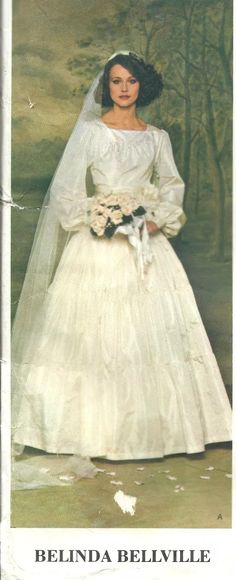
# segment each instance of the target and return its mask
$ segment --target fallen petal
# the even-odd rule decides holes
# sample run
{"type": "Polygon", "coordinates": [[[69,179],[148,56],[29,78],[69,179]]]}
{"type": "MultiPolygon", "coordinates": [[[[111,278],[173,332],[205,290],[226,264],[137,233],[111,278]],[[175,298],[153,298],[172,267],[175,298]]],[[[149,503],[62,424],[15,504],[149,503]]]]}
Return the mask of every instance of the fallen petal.
{"type": "Polygon", "coordinates": [[[177,480],[177,477],[173,476],[168,476],[170,475],[166,476],[167,479],[172,481],[177,480]]]}
{"type": "Polygon", "coordinates": [[[123,485],[123,483],[124,482],[120,481],[111,480],[110,483],[114,485],[123,485]]]}
{"type": "Polygon", "coordinates": [[[105,472],[106,474],[112,476],[116,475],[116,472],[105,472]]]}
{"type": "Polygon", "coordinates": [[[144,482],[136,481],[134,481],[135,484],[139,486],[144,485],[144,482]]]}
{"type": "Polygon", "coordinates": [[[215,468],[212,466],[207,467],[205,470],[208,471],[213,471],[215,468]]]}
{"type": "Polygon", "coordinates": [[[127,495],[121,490],[118,490],[114,496],[114,499],[121,509],[123,513],[128,513],[132,516],[134,515],[135,511],[135,507],[137,499],[137,498],[133,496],[127,495]]]}
{"type": "Polygon", "coordinates": [[[200,476],[201,479],[205,479],[209,480],[210,478],[210,476],[205,476],[204,475],[200,476]]]}
{"type": "Polygon", "coordinates": [[[138,466],[137,471],[143,471],[144,469],[144,467],[139,467],[138,466]]]}
{"type": "Polygon", "coordinates": [[[224,475],[226,476],[224,477],[231,478],[232,478],[232,474],[228,473],[224,475]]]}
{"type": "Polygon", "coordinates": [[[65,481],[70,481],[75,479],[75,474],[68,475],[64,474],[66,475],[60,475],[59,478],[60,480],[65,481]]]}

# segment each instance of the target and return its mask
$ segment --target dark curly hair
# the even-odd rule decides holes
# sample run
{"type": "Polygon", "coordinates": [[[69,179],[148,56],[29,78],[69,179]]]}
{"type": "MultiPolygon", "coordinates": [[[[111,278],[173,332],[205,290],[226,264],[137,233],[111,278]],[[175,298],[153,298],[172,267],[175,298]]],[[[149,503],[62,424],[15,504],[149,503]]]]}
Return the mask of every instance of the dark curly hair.
{"type": "Polygon", "coordinates": [[[163,87],[162,75],[156,71],[152,64],[146,64],[142,58],[131,52],[128,55],[118,54],[107,62],[104,68],[104,72],[101,79],[102,91],[102,107],[112,107],[113,102],[110,96],[109,87],[109,74],[111,69],[115,64],[119,64],[131,73],[140,83],[140,88],[138,98],[136,102],[137,107],[145,106],[151,103],[155,99],[159,97],[162,91],[163,87]]]}

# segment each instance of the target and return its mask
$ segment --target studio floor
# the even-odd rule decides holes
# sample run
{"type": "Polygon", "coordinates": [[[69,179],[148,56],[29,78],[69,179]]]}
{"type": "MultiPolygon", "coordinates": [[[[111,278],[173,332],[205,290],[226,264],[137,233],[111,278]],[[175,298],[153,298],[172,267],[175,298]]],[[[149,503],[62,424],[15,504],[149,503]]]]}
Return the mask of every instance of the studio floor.
{"type": "MultiPolygon", "coordinates": [[[[66,487],[51,487],[14,491],[12,495],[12,527],[42,528],[46,527],[73,528],[222,528],[231,528],[231,476],[232,472],[230,443],[208,447],[204,454],[197,456],[178,455],[166,457],[162,460],[122,462],[114,462],[94,459],[93,463],[101,470],[92,478],[81,479],[66,487]],[[113,498],[118,490],[137,498],[133,515],[124,512],[113,498]]],[[[23,459],[34,455],[34,450],[26,450],[23,459]]]]}

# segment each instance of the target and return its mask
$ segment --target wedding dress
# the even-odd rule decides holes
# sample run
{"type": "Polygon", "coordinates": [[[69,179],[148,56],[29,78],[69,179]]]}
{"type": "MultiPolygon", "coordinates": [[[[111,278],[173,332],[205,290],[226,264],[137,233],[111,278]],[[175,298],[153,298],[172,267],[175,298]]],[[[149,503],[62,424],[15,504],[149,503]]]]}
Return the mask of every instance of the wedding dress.
{"type": "Polygon", "coordinates": [[[86,171],[92,176],[94,195],[110,193],[136,196],[147,212],[145,217],[157,224],[160,230],[149,238],[149,262],[142,277],[139,270],[136,250],[125,235],[117,234],[110,239],[92,236],[89,227],[88,209],[93,198],[86,198],[86,191],[80,204],[74,192],[64,194],[59,187],[51,190],[52,207],[67,237],[66,244],[43,303],[37,314],[33,342],[29,340],[22,363],[14,365],[16,400],[13,422],[13,439],[16,444],[33,447],[59,454],[74,454],[86,457],[102,457],[114,460],[125,460],[161,457],[168,454],[202,452],[208,443],[231,440],[231,411],[223,382],[197,307],[187,276],[168,239],[177,234],[185,221],[182,206],[184,186],[175,165],[169,138],[166,132],[150,125],[143,132],[108,128],[100,119],[86,123],[86,171]]]}

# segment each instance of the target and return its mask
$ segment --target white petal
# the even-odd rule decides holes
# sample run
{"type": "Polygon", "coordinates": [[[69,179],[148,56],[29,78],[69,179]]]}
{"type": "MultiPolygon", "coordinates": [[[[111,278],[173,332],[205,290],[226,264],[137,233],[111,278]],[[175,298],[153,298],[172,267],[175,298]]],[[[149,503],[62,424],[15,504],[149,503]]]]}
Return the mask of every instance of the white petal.
{"type": "Polygon", "coordinates": [[[74,479],[75,479],[75,475],[71,475],[67,474],[69,475],[63,474],[65,475],[60,475],[59,478],[60,480],[65,481],[70,481],[74,479]]]}
{"type": "Polygon", "coordinates": [[[114,496],[114,499],[121,509],[123,513],[128,513],[132,516],[134,515],[135,511],[135,507],[137,499],[136,497],[124,494],[123,490],[118,490],[114,496]]]}

